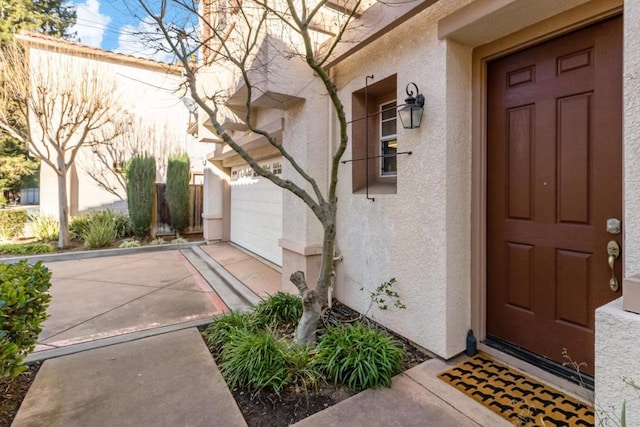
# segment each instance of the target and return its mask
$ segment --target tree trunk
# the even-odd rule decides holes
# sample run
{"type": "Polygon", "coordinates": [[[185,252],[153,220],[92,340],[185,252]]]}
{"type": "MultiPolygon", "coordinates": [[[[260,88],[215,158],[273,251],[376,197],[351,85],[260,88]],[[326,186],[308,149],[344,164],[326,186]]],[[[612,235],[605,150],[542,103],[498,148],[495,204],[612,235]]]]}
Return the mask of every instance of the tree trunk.
{"type": "Polygon", "coordinates": [[[58,247],[63,248],[68,246],[70,242],[69,229],[68,201],[66,181],[67,173],[64,157],[59,156],[58,161],[58,170],[56,171],[58,175],[58,196],[59,218],[59,232],[58,247]]]}
{"type": "MultiPolygon", "coordinates": [[[[295,342],[299,344],[314,344],[316,340],[316,333],[321,316],[323,307],[327,304],[328,298],[328,292],[334,272],[333,268],[334,262],[335,232],[335,222],[333,218],[324,222],[324,236],[323,243],[322,264],[319,278],[315,290],[308,289],[303,271],[297,271],[291,275],[290,280],[298,289],[303,300],[303,314],[297,326],[295,334],[295,342]]],[[[335,209],[330,210],[334,213],[335,209]]]]}
{"type": "Polygon", "coordinates": [[[322,311],[322,306],[319,301],[318,296],[315,291],[308,288],[303,271],[297,271],[291,275],[290,280],[298,289],[303,300],[303,314],[296,328],[295,335],[295,343],[303,345],[314,344],[316,340],[316,332],[322,311]]]}

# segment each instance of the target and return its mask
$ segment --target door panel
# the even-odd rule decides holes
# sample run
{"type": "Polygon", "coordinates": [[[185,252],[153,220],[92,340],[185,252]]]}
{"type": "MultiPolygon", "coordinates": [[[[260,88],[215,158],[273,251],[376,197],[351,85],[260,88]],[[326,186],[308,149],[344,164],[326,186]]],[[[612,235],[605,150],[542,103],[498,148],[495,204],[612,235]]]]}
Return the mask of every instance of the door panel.
{"type": "MultiPolygon", "coordinates": [[[[621,237],[608,234],[605,228],[607,218],[622,218],[622,156],[621,152],[622,106],[622,18],[617,17],[488,63],[487,240],[487,335],[562,363],[564,348],[574,361],[586,363],[585,371],[593,374],[595,308],[620,296],[620,291],[612,292],[608,285],[611,272],[607,262],[606,244],[610,239],[621,243],[621,237]]],[[[615,274],[620,278],[621,264],[616,260],[615,274]]]]}

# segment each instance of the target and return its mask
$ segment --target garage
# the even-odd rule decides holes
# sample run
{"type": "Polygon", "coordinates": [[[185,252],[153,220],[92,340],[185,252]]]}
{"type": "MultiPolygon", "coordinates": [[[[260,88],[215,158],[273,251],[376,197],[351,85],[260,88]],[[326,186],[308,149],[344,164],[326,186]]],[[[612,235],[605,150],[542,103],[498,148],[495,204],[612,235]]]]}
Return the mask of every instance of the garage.
{"type": "MultiPolygon", "coordinates": [[[[282,237],[282,215],[283,189],[275,185],[267,179],[257,175],[248,165],[231,168],[231,213],[230,236],[232,242],[280,266],[282,265],[282,250],[277,241],[282,237]]],[[[282,168],[282,158],[273,158],[261,162],[261,165],[277,174],[281,174],[282,168]]]]}

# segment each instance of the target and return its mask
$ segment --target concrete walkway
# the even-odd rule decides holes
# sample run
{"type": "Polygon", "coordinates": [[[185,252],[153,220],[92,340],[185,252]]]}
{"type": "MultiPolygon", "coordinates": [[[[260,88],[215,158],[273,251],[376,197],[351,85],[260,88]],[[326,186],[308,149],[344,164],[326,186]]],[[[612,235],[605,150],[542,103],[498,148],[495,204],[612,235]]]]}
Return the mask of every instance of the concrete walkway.
{"type": "Polygon", "coordinates": [[[45,263],[52,273],[52,301],[47,313],[51,315],[44,324],[35,352],[30,359],[65,353],[49,351],[61,348],[173,325],[185,324],[189,326],[208,323],[213,316],[223,313],[226,309],[225,304],[198,272],[178,251],[152,252],[129,255],[45,263]]]}
{"type": "MultiPolygon", "coordinates": [[[[31,355],[30,360],[54,358],[44,362],[14,422],[13,427],[36,426],[246,426],[242,416],[197,330],[191,326],[204,323],[234,304],[247,308],[258,294],[263,297],[278,291],[281,278],[278,270],[259,261],[229,244],[217,244],[183,251],[153,252],[122,256],[47,263],[53,274],[51,315],[40,337],[38,352],[31,355]]],[[[437,374],[448,368],[447,363],[434,358],[393,379],[392,388],[366,391],[301,421],[299,426],[508,426],[508,422],[437,378],[437,374]]]]}

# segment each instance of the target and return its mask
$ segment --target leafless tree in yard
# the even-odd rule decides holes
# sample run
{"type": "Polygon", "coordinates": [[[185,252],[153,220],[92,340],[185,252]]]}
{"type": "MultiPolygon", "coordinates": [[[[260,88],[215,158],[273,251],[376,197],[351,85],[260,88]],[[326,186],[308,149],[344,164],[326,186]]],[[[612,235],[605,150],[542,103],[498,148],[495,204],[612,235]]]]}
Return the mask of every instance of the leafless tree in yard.
{"type": "Polygon", "coordinates": [[[91,147],[91,154],[86,156],[79,161],[79,165],[99,187],[123,200],[126,196],[126,183],[123,169],[128,161],[135,156],[141,155],[155,157],[157,167],[157,180],[161,182],[166,180],[166,169],[169,156],[181,152],[180,136],[172,134],[167,126],[159,127],[156,123],[137,118],[129,121],[121,134],[105,143],[101,144],[96,144],[91,147]]]}
{"type": "Polygon", "coordinates": [[[96,67],[68,55],[43,52],[33,55],[18,46],[7,46],[0,53],[0,81],[4,81],[4,88],[0,100],[0,129],[27,145],[31,154],[41,160],[44,167],[49,167],[57,173],[60,230],[58,246],[64,247],[69,245],[69,221],[67,183],[68,172],[75,162],[81,148],[108,143],[122,133],[123,125],[113,82],[96,67]],[[17,114],[27,123],[26,127],[15,126],[16,120],[12,114],[17,114]]]}
{"type": "Polygon", "coordinates": [[[323,249],[320,276],[314,289],[308,288],[303,272],[295,272],[290,279],[299,290],[304,302],[304,313],[296,331],[296,341],[300,343],[314,343],[321,310],[327,304],[334,266],[336,233],[337,189],[340,163],[348,143],[347,118],[334,80],[326,67],[361,5],[361,0],[350,1],[339,8],[333,7],[329,15],[325,7],[327,0],[242,0],[165,0],[158,2],[147,0],[138,0],[141,10],[155,22],[157,30],[152,36],[162,35],[164,46],[174,53],[183,67],[190,96],[210,120],[218,136],[242,158],[256,173],[301,199],[311,210],[323,227],[323,249]],[[328,179],[311,176],[298,160],[268,131],[257,126],[252,104],[272,76],[267,69],[274,54],[291,64],[279,67],[277,79],[294,81],[300,77],[295,75],[303,67],[309,77],[309,84],[316,80],[317,86],[329,100],[337,126],[338,140],[337,145],[330,140],[318,142],[333,148],[328,179]],[[230,94],[199,80],[212,70],[233,75],[244,87],[244,96],[240,106],[242,120],[250,131],[265,138],[280,154],[295,172],[295,177],[285,179],[262,167],[223,126],[230,94]],[[197,15],[201,26],[200,36],[187,31],[176,21],[171,21],[168,11],[178,8],[197,15]],[[193,60],[196,50],[200,55],[197,63],[193,60]]]}

